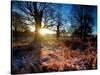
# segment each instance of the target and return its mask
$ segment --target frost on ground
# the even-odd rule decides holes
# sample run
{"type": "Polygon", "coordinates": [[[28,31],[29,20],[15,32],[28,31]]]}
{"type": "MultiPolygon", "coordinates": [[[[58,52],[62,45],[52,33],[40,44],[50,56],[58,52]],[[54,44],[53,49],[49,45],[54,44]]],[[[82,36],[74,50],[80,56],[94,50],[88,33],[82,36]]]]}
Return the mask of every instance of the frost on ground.
{"type": "MultiPolygon", "coordinates": [[[[13,43],[12,50],[12,72],[15,73],[26,73],[43,72],[52,72],[63,71],[67,71],[84,70],[97,69],[97,54],[96,47],[93,45],[92,44],[93,42],[90,43],[90,42],[81,43],[77,41],[76,43],[72,41],[43,41],[45,42],[41,42],[40,55],[40,63],[41,63],[40,66],[36,64],[39,64],[35,60],[36,56],[35,58],[35,49],[31,50],[31,46],[30,48],[26,46],[31,42],[19,43],[21,42],[13,43]],[[38,67],[41,67],[42,69],[42,71],[40,71],[38,67]]],[[[35,47],[37,47],[36,45],[35,47]]]]}

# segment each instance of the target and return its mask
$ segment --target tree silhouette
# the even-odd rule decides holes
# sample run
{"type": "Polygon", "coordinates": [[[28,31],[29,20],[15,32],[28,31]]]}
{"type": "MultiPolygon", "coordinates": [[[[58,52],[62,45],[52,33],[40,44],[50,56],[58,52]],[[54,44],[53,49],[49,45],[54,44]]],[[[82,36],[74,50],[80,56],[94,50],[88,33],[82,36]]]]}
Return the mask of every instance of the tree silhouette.
{"type": "Polygon", "coordinates": [[[16,34],[12,36],[16,36],[15,37],[16,42],[18,37],[18,32],[28,32],[29,30],[29,29],[26,23],[22,21],[22,17],[19,13],[12,11],[11,14],[11,18],[12,22],[11,20],[12,26],[12,31],[13,33],[11,34],[16,34]]]}
{"type": "Polygon", "coordinates": [[[12,1],[12,10],[17,9],[15,11],[19,12],[21,15],[24,22],[28,21],[26,22],[30,25],[35,25],[34,37],[34,41],[31,42],[26,48],[30,49],[34,51],[34,56],[35,56],[34,60],[38,63],[34,65],[37,66],[39,66],[37,71],[35,72],[40,72],[41,71],[40,62],[40,57],[41,43],[41,37],[40,32],[39,32],[42,27],[42,21],[45,21],[46,18],[44,18],[45,15],[50,13],[46,12],[51,10],[50,6],[51,7],[49,3],[41,2],[33,2],[29,1],[31,2],[27,1],[12,1]],[[35,48],[35,52],[34,50],[35,48]]]}
{"type": "Polygon", "coordinates": [[[59,39],[61,33],[61,29],[62,30],[64,25],[67,21],[68,20],[64,17],[63,16],[64,12],[62,10],[63,6],[61,4],[59,7],[59,3],[58,5],[54,5],[55,10],[53,12],[52,10],[51,19],[52,20],[50,24],[52,24],[49,26],[54,27],[55,27],[56,35],[57,39],[59,39]]]}
{"type": "Polygon", "coordinates": [[[56,35],[58,39],[60,36],[60,31],[61,33],[60,29],[63,25],[62,24],[61,17],[59,13],[58,12],[56,19],[57,17],[57,26],[56,26],[57,28],[56,35]]]}
{"type": "Polygon", "coordinates": [[[41,22],[43,21],[44,14],[47,13],[48,10],[50,10],[50,5],[47,3],[35,2],[21,1],[12,1],[12,5],[16,6],[17,9],[21,11],[21,13],[25,13],[21,15],[24,16],[23,19],[24,20],[30,21],[28,22],[31,23],[33,25],[35,25],[35,32],[34,41],[39,41],[41,38],[40,39],[41,35],[40,36],[39,32],[42,26],[41,22]]]}
{"type": "Polygon", "coordinates": [[[93,10],[93,6],[89,7],[91,6],[79,5],[81,6],[73,5],[72,9],[71,13],[72,12],[71,20],[72,28],[73,31],[72,32],[73,35],[76,36],[80,37],[80,38],[84,39],[88,36],[91,35],[93,30],[91,29],[93,29],[93,25],[94,19],[92,14],[93,10]]]}

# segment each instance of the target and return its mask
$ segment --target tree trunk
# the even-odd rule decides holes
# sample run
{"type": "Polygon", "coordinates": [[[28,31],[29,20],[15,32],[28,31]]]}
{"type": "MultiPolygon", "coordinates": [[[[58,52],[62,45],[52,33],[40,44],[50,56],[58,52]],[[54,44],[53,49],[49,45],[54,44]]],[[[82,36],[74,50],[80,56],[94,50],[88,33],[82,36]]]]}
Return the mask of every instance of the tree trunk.
{"type": "Polygon", "coordinates": [[[40,41],[41,39],[40,33],[39,32],[41,28],[41,24],[43,13],[43,11],[39,12],[37,8],[37,3],[34,3],[34,14],[35,24],[36,22],[35,26],[35,30],[34,41],[40,41]]]}
{"type": "Polygon", "coordinates": [[[60,26],[59,22],[57,26],[57,30],[56,35],[58,39],[60,36],[60,26]]]}
{"type": "Polygon", "coordinates": [[[35,25],[35,30],[34,41],[38,41],[37,42],[41,40],[41,38],[39,37],[41,37],[39,32],[41,28],[42,27],[36,26],[35,25]]]}

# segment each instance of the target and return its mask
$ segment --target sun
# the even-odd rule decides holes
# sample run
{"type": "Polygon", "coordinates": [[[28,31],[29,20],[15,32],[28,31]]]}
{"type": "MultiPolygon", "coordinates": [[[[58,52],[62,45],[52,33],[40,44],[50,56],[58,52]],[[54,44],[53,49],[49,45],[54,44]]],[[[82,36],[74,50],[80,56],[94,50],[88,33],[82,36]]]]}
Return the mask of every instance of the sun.
{"type": "MultiPolygon", "coordinates": [[[[40,30],[39,31],[40,34],[43,35],[50,34],[54,34],[57,33],[53,31],[42,27],[44,27],[44,22],[42,20],[41,24],[42,26],[40,30]]],[[[35,30],[35,26],[29,26],[31,32],[34,32],[35,30]]]]}
{"type": "Polygon", "coordinates": [[[40,34],[43,35],[50,34],[54,34],[55,32],[48,29],[43,28],[41,29],[40,30],[40,34]]]}

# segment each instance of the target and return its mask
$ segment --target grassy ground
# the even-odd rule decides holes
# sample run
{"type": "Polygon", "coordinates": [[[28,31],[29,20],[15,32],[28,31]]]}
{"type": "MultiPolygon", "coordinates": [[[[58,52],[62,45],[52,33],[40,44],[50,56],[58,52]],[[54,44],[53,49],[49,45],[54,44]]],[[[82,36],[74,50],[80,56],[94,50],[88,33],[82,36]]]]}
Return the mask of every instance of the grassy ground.
{"type": "MultiPolygon", "coordinates": [[[[66,71],[70,71],[81,70],[85,70],[96,69],[97,67],[97,52],[96,48],[95,41],[90,42],[92,41],[82,42],[84,41],[73,39],[75,40],[69,39],[71,40],[66,39],[68,40],[59,40],[59,41],[54,39],[50,40],[46,39],[45,40],[41,42],[40,55],[40,60],[41,64],[42,72],[49,72],[66,71]]],[[[12,73],[33,73],[37,71],[39,67],[34,64],[39,64],[34,60],[35,58],[35,46],[36,47],[39,47],[34,44],[34,48],[27,47],[30,43],[32,41],[26,40],[22,41],[20,41],[14,42],[12,44],[12,73]]]]}

